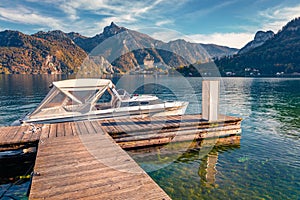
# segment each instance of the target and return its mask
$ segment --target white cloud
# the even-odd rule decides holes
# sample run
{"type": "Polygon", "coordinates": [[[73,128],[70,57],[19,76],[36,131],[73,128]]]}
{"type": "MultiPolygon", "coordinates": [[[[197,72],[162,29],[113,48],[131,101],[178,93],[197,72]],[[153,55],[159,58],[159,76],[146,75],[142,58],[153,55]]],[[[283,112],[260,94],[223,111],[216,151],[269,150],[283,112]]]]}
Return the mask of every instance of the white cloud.
{"type": "Polygon", "coordinates": [[[257,14],[259,14],[259,19],[261,20],[262,24],[262,28],[265,30],[271,30],[275,32],[277,32],[279,30],[290,21],[295,18],[300,16],[300,3],[299,5],[292,7],[288,7],[278,6],[261,11],[257,14]]]}
{"type": "Polygon", "coordinates": [[[231,47],[237,48],[241,48],[254,38],[254,37],[253,33],[215,33],[211,34],[199,34],[189,35],[189,38],[191,38],[191,41],[201,43],[210,44],[208,43],[214,44],[231,47]]]}
{"type": "Polygon", "coordinates": [[[44,16],[31,10],[24,7],[6,8],[4,8],[0,7],[0,19],[3,20],[12,22],[17,23],[26,24],[46,26],[51,27],[55,29],[62,29],[62,26],[60,21],[54,18],[46,16],[44,16]]]}
{"type": "Polygon", "coordinates": [[[185,35],[175,31],[167,30],[162,30],[164,31],[160,31],[150,34],[153,38],[161,40],[165,42],[168,42],[172,40],[181,39],[194,43],[213,44],[237,48],[241,48],[254,38],[254,34],[252,33],[223,33],[203,34],[199,34],[185,35]]]}
{"type": "Polygon", "coordinates": [[[78,20],[85,20],[81,14],[84,13],[90,13],[99,16],[99,20],[95,15],[89,22],[87,22],[88,25],[81,24],[85,27],[76,28],[76,30],[86,27],[86,31],[80,33],[90,36],[93,32],[90,28],[96,31],[93,34],[100,33],[98,32],[108,25],[113,21],[119,25],[124,26],[128,28],[137,27],[143,27],[150,23],[150,24],[158,26],[162,26],[168,24],[174,24],[172,20],[163,18],[162,15],[167,9],[169,11],[179,9],[182,5],[186,3],[191,0],[175,0],[171,1],[167,0],[145,0],[141,1],[123,0],[58,0],[53,3],[67,15],[68,19],[74,20],[73,28],[76,25],[78,20]]]}
{"type": "Polygon", "coordinates": [[[187,17],[193,17],[197,16],[198,17],[207,16],[211,14],[212,13],[214,13],[221,9],[225,9],[225,7],[226,7],[237,2],[237,0],[230,0],[232,1],[227,1],[221,2],[217,4],[214,5],[214,6],[201,9],[194,12],[189,13],[184,16],[187,17]]]}
{"type": "Polygon", "coordinates": [[[170,2],[169,0],[145,0],[141,1],[123,0],[46,0],[42,1],[38,0],[25,0],[18,3],[0,3],[0,20],[16,23],[26,26],[27,25],[36,25],[30,30],[20,30],[22,31],[29,32],[37,30],[48,30],[59,29],[66,32],[71,31],[75,31],[87,36],[93,36],[101,32],[105,26],[109,25],[112,21],[118,24],[118,25],[136,29],[150,25],[155,26],[173,25],[174,21],[163,18],[162,14],[167,10],[172,11],[178,9],[189,0],[175,0],[170,2]],[[51,9],[53,9],[56,14],[50,15],[52,13],[51,9]]]}
{"type": "Polygon", "coordinates": [[[63,12],[67,14],[69,19],[72,20],[76,20],[80,18],[77,16],[76,8],[75,10],[72,6],[68,6],[68,4],[60,4],[59,7],[62,11],[63,9],[63,12]]]}
{"type": "Polygon", "coordinates": [[[167,19],[165,20],[161,20],[156,22],[155,25],[157,26],[161,26],[169,24],[173,24],[175,22],[172,20],[167,19]]]}
{"type": "Polygon", "coordinates": [[[149,13],[153,9],[163,1],[161,0],[151,1],[147,0],[143,1],[133,2],[129,0],[118,1],[104,0],[75,0],[71,1],[65,1],[60,4],[59,8],[68,15],[70,19],[77,19],[79,11],[87,11],[101,16],[102,19],[100,20],[99,24],[103,25],[105,22],[105,26],[112,21],[124,23],[131,23],[137,21],[137,19],[142,18],[143,14],[149,13]],[[103,16],[107,16],[104,19],[103,16]]]}
{"type": "Polygon", "coordinates": [[[141,29],[137,30],[140,31],[144,32],[149,35],[155,39],[160,40],[166,42],[173,41],[171,40],[183,39],[187,41],[190,39],[185,35],[181,33],[174,30],[163,28],[150,28],[148,29],[141,29]]]}

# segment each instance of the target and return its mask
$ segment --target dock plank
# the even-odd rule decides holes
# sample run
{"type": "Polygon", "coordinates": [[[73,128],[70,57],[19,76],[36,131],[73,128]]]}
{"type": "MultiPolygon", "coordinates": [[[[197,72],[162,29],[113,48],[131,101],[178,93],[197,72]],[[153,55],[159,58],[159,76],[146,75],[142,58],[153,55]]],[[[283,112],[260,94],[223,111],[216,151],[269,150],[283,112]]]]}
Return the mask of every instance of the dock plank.
{"type": "Polygon", "coordinates": [[[24,127],[20,127],[19,132],[18,130],[17,134],[15,134],[14,138],[11,139],[12,144],[13,143],[17,143],[16,144],[21,142],[24,135],[24,133],[27,133],[25,132],[30,131],[30,127],[26,126],[22,126],[24,127]]]}
{"type": "Polygon", "coordinates": [[[41,132],[40,139],[42,139],[49,138],[50,126],[49,124],[46,124],[41,127],[42,131],[41,132]]]}
{"type": "Polygon", "coordinates": [[[10,133],[11,127],[1,127],[0,132],[0,145],[4,145],[7,144],[6,135],[10,133]]]}
{"type": "Polygon", "coordinates": [[[70,127],[71,125],[72,132],[74,136],[79,135],[80,135],[80,131],[79,131],[78,127],[75,122],[70,122],[70,127]]]}
{"type": "Polygon", "coordinates": [[[68,137],[50,138],[39,144],[39,149],[34,170],[35,172],[39,172],[41,176],[34,176],[33,179],[30,194],[30,199],[63,199],[70,198],[75,199],[79,198],[102,199],[143,199],[146,195],[158,197],[155,199],[170,199],[166,193],[133,161],[131,157],[116,144],[108,135],[102,134],[84,134],[84,135],[68,137]],[[101,149],[104,145],[106,148],[101,149]],[[67,157],[72,158],[66,160],[67,157]],[[77,149],[81,151],[74,151],[77,149]],[[56,172],[60,174],[55,175],[56,172]]]}
{"type": "Polygon", "coordinates": [[[103,128],[101,126],[98,121],[91,121],[91,123],[94,128],[97,134],[98,133],[104,134],[103,128]]]}
{"type": "Polygon", "coordinates": [[[20,127],[16,126],[12,126],[12,127],[7,128],[2,131],[5,132],[1,135],[3,139],[2,138],[3,143],[7,143],[5,142],[9,141],[10,136],[16,132],[20,127]]]}
{"type": "Polygon", "coordinates": [[[88,131],[83,121],[79,121],[75,123],[77,125],[79,132],[80,135],[88,134],[88,131]]]}
{"type": "Polygon", "coordinates": [[[57,126],[56,137],[60,137],[65,136],[65,134],[64,123],[58,123],[57,126]]]}
{"type": "Polygon", "coordinates": [[[57,136],[57,124],[51,124],[50,127],[49,138],[52,138],[57,136]]]}
{"type": "Polygon", "coordinates": [[[31,130],[33,129],[31,127],[29,131],[28,129],[28,131],[23,133],[23,136],[20,142],[23,143],[28,143],[33,142],[31,139],[33,134],[37,134],[31,130]]]}
{"type": "Polygon", "coordinates": [[[17,133],[22,133],[22,131],[20,131],[21,127],[22,126],[17,126],[6,136],[6,140],[8,140],[9,141],[15,139],[13,138],[19,134],[17,133]]]}
{"type": "Polygon", "coordinates": [[[73,133],[72,128],[70,122],[65,122],[67,123],[64,123],[65,132],[65,136],[73,136],[73,133]]]}
{"type": "Polygon", "coordinates": [[[91,134],[95,134],[96,132],[90,121],[84,121],[84,124],[86,128],[88,133],[91,134]]]}

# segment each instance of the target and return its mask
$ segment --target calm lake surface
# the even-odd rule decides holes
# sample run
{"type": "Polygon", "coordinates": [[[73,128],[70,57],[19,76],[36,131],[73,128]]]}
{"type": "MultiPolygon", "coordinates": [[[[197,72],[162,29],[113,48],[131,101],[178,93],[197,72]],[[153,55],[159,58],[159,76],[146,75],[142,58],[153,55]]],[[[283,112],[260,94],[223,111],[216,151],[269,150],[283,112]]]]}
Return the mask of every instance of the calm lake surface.
{"type": "MultiPolygon", "coordinates": [[[[234,116],[243,118],[241,137],[233,137],[225,139],[207,140],[200,142],[188,142],[168,145],[158,148],[151,148],[128,152],[141,166],[168,194],[173,199],[299,199],[300,195],[300,85],[300,79],[264,78],[257,79],[253,78],[225,78],[221,80],[220,109],[222,114],[234,116]]],[[[34,109],[45,96],[49,90],[49,84],[53,81],[69,78],[64,76],[38,75],[34,76],[22,75],[0,75],[0,125],[5,127],[34,109]]],[[[192,114],[201,112],[201,78],[188,78],[169,76],[126,76],[113,79],[118,88],[123,88],[133,93],[152,93],[163,99],[174,99],[189,101],[190,103],[186,113],[192,114]]],[[[30,181],[17,185],[13,185],[2,180],[0,187],[0,195],[9,188],[5,194],[7,199],[11,196],[18,199],[24,198],[30,181]]]]}

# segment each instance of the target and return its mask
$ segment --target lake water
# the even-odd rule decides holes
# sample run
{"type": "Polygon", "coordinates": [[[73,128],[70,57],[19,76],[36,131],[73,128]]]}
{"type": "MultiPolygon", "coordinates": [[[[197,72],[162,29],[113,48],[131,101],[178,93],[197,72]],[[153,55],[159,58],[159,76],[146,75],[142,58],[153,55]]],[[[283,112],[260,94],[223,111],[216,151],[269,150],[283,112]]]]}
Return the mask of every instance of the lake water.
{"type": "MultiPolygon", "coordinates": [[[[242,137],[234,137],[225,139],[183,143],[136,151],[129,151],[129,153],[168,194],[172,199],[299,199],[300,195],[300,91],[300,79],[283,79],[271,78],[267,79],[243,78],[223,78],[221,82],[220,107],[221,113],[243,118],[242,125],[242,137]]],[[[49,91],[49,84],[53,81],[68,78],[63,76],[52,76],[0,75],[0,125],[8,125],[34,109],[49,91]]],[[[175,99],[189,101],[189,106],[186,112],[192,114],[201,112],[201,78],[188,78],[169,76],[127,76],[113,79],[117,86],[127,89],[132,93],[153,93],[163,99],[175,99]]],[[[6,192],[6,196],[12,196],[16,198],[24,198],[29,182],[18,185],[14,185],[6,192]]],[[[0,195],[12,184],[4,182],[0,187],[0,195]]]]}

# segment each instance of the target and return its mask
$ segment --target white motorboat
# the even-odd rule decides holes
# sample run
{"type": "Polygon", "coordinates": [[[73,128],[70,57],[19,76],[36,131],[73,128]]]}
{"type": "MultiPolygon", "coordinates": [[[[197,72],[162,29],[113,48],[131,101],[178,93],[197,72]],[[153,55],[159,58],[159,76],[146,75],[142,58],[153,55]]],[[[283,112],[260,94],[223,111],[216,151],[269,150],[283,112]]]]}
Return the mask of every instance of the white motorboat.
{"type": "Polygon", "coordinates": [[[188,102],[180,101],[162,101],[157,96],[149,95],[131,95],[123,89],[117,90],[111,80],[105,79],[72,79],[68,80],[53,82],[53,87],[42,102],[40,104],[34,111],[25,116],[21,123],[52,123],[87,120],[112,118],[133,117],[158,116],[179,115],[183,115],[188,105],[188,102]]]}

